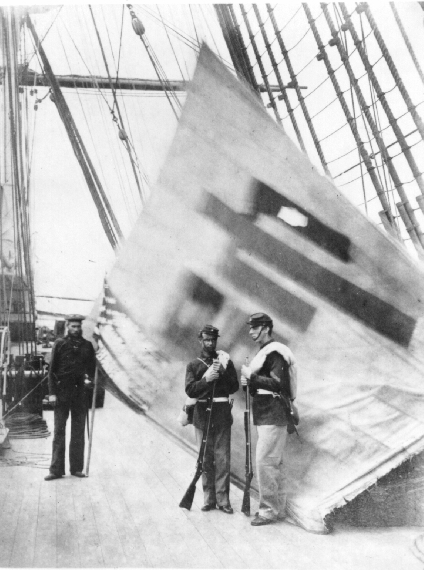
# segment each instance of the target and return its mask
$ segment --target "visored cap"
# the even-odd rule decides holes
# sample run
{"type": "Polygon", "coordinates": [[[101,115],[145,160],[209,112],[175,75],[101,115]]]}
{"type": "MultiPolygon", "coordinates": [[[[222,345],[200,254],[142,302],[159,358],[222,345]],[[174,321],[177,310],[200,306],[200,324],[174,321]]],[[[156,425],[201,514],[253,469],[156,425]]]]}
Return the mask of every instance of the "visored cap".
{"type": "Polygon", "coordinates": [[[66,317],[66,321],[69,322],[73,321],[78,322],[82,322],[87,317],[77,314],[71,314],[66,317]]]}
{"type": "Polygon", "coordinates": [[[262,325],[271,325],[272,327],[273,322],[270,316],[265,313],[255,313],[250,316],[250,317],[247,323],[248,324],[252,327],[254,327],[262,325]]]}
{"type": "Polygon", "coordinates": [[[203,333],[207,334],[216,338],[220,336],[219,334],[219,330],[215,327],[207,324],[208,325],[204,325],[202,329],[199,332],[199,336],[203,335],[201,334],[203,333]]]}

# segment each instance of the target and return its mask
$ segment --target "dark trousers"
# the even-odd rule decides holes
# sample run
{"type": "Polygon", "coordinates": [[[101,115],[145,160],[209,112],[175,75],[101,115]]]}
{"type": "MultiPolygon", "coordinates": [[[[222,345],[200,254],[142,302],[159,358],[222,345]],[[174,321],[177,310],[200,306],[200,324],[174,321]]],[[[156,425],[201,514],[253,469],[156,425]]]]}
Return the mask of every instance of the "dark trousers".
{"type": "Polygon", "coordinates": [[[52,460],[50,468],[50,472],[57,475],[65,475],[66,430],[66,424],[71,411],[71,437],[69,449],[69,461],[71,473],[82,472],[84,468],[84,443],[86,412],[86,396],[83,388],[76,388],[70,397],[65,401],[57,401],[54,410],[54,435],[52,451],[52,460]]]}
{"type": "MultiPolygon", "coordinates": [[[[210,427],[207,441],[205,457],[203,466],[204,470],[202,477],[204,496],[204,505],[230,506],[229,498],[230,482],[231,426],[222,427],[218,426],[210,427]]],[[[195,427],[196,439],[199,449],[202,441],[203,431],[195,427]]]]}

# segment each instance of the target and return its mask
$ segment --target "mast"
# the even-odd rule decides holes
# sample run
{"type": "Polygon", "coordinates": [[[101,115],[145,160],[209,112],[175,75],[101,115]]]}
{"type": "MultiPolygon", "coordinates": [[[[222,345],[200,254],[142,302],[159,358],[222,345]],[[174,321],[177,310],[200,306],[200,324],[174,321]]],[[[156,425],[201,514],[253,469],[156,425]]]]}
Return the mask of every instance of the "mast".
{"type": "Polygon", "coordinates": [[[36,351],[35,338],[35,306],[32,270],[30,255],[31,242],[30,235],[28,181],[26,165],[26,152],[23,133],[26,126],[22,111],[25,104],[25,94],[20,94],[18,68],[19,38],[20,29],[13,8],[0,8],[1,51],[3,70],[3,85],[1,102],[3,107],[1,136],[3,157],[0,174],[1,199],[1,239],[0,252],[1,274],[1,326],[10,328],[12,340],[18,347],[19,353],[30,354],[36,351]]]}

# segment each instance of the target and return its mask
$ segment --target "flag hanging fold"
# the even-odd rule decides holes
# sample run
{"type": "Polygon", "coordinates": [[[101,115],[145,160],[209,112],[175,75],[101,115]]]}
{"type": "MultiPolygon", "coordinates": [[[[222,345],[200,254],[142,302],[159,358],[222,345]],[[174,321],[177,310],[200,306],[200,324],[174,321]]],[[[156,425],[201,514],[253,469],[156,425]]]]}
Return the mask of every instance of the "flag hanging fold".
{"type": "MultiPolygon", "coordinates": [[[[109,277],[99,334],[99,362],[120,395],[172,432],[193,444],[191,428],[179,426],[175,420],[184,401],[184,365],[198,353],[197,330],[208,322],[221,330],[219,347],[229,352],[237,368],[256,351],[247,334],[246,316],[260,310],[273,316],[275,338],[291,347],[298,365],[299,438],[290,435],[287,453],[290,516],[303,527],[316,532],[325,532],[324,516],[344,504],[409,457],[424,449],[424,390],[423,313],[424,271],[398,243],[363,216],[311,163],[267,113],[257,95],[240,83],[204,45],[179,126],[155,191],[124,246],[109,277]]],[[[236,393],[232,442],[232,475],[244,480],[243,396],[236,393]]]]}

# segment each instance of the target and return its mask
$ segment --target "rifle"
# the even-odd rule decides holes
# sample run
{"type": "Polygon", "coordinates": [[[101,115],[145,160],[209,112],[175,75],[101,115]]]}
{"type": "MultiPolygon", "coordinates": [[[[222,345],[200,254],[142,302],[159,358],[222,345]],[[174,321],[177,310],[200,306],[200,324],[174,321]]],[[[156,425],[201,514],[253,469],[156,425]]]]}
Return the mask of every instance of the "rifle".
{"type": "Polygon", "coordinates": [[[179,505],[180,508],[191,509],[196,489],[196,484],[204,470],[203,466],[206,450],[207,440],[209,432],[211,418],[212,408],[216,382],[214,381],[212,393],[208,399],[206,412],[205,425],[203,431],[202,441],[199,452],[196,465],[196,472],[188,488],[179,505]]]}
{"type": "MultiPolygon", "coordinates": [[[[253,474],[251,452],[251,441],[250,418],[250,393],[249,386],[246,386],[246,408],[244,412],[244,424],[246,440],[246,449],[245,472],[246,479],[241,510],[246,516],[250,516],[250,490],[253,474]]],[[[248,364],[248,360],[246,357],[246,365],[248,364]]]]}

